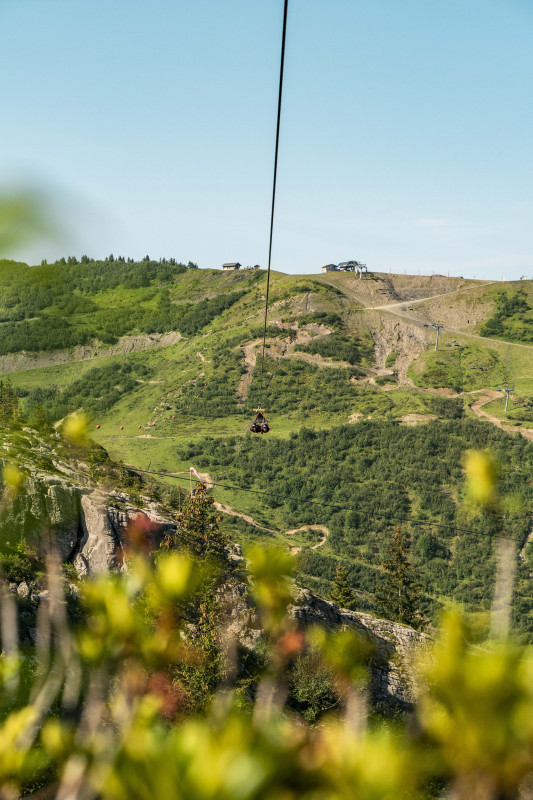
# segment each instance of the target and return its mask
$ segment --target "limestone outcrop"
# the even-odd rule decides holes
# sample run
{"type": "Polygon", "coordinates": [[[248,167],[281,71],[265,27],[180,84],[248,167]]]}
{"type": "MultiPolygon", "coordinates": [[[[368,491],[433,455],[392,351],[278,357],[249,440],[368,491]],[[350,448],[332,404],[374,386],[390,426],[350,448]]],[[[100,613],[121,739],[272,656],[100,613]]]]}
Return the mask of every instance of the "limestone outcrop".
{"type": "Polygon", "coordinates": [[[339,608],[335,603],[318,598],[309,591],[302,588],[297,594],[294,605],[289,607],[289,614],[304,628],[316,623],[331,630],[344,627],[356,630],[368,640],[371,647],[371,676],[370,693],[373,703],[378,704],[389,710],[394,708],[405,709],[411,707],[417,695],[417,684],[414,666],[415,659],[430,647],[431,641],[429,636],[402,624],[375,618],[368,614],[339,608]]]}
{"type": "Polygon", "coordinates": [[[114,568],[120,568],[124,562],[124,554],[127,549],[129,531],[135,529],[142,537],[142,545],[148,552],[156,548],[164,535],[175,529],[175,524],[159,515],[153,508],[142,510],[127,504],[124,497],[108,496],[96,491],[82,496],[80,513],[81,533],[73,563],[80,576],[105,572],[114,568]]]}
{"type": "Polygon", "coordinates": [[[23,540],[44,553],[54,548],[63,562],[72,562],[80,576],[99,573],[120,567],[124,560],[124,550],[127,545],[128,533],[132,528],[141,528],[142,545],[148,550],[154,549],[165,534],[175,528],[175,523],[162,517],[153,506],[141,509],[130,504],[127,497],[114,493],[108,493],[78,485],[65,478],[41,474],[33,474],[26,477],[23,488],[9,503],[0,507],[0,527],[4,541],[13,545],[23,540]]]}
{"type": "Polygon", "coordinates": [[[23,490],[10,503],[3,506],[0,512],[0,524],[5,541],[15,543],[22,539],[40,545],[43,549],[52,544],[59,554],[62,562],[70,559],[76,547],[79,536],[80,514],[80,489],[61,477],[31,475],[26,478],[23,490]]]}

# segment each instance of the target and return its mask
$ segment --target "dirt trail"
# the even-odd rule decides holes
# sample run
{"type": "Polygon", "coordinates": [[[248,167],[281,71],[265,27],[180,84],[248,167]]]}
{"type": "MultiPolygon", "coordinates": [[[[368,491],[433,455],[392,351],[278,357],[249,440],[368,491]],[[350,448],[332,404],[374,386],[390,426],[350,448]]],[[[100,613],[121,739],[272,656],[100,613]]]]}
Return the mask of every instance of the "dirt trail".
{"type": "MultiPolygon", "coordinates": [[[[319,542],[311,547],[311,549],[316,549],[324,545],[329,535],[329,530],[326,526],[318,524],[305,525],[295,529],[290,529],[283,532],[272,529],[260,524],[249,515],[237,511],[228,505],[215,501],[214,504],[215,509],[227,515],[239,517],[254,527],[273,533],[282,533],[287,536],[292,535],[305,530],[313,530],[321,532],[322,536],[319,542]]],[[[208,484],[215,485],[215,483],[207,472],[199,472],[200,477],[208,484]]],[[[172,473],[175,474],[185,474],[183,473],[172,473]]]]}
{"type": "Polygon", "coordinates": [[[303,360],[321,368],[352,368],[352,365],[345,361],[328,361],[319,355],[311,354],[299,351],[286,353],[284,357],[291,358],[297,360],[303,360]]]}
{"type": "MultiPolygon", "coordinates": [[[[320,356],[295,350],[296,345],[307,344],[314,338],[326,336],[331,334],[331,330],[324,325],[316,324],[297,331],[296,336],[292,341],[272,338],[266,338],[268,349],[267,354],[276,358],[289,358],[301,360],[322,368],[351,368],[350,363],[343,361],[329,361],[320,356]]],[[[262,355],[259,349],[263,342],[263,338],[257,338],[241,346],[243,361],[246,372],[241,376],[237,390],[237,396],[241,405],[245,402],[251,383],[258,356],[262,355]]]]}
{"type": "Polygon", "coordinates": [[[522,428],[521,426],[515,426],[503,425],[502,421],[497,417],[483,410],[483,406],[496,399],[502,398],[505,394],[499,391],[486,389],[482,391],[481,396],[469,405],[472,411],[480,418],[485,419],[506,432],[515,432],[519,433],[527,439],[533,441],[533,429],[522,428]]]}
{"type": "Polygon", "coordinates": [[[396,307],[401,307],[407,304],[411,305],[420,304],[433,299],[444,297],[448,297],[459,292],[464,292],[471,291],[497,282],[493,281],[488,281],[481,284],[465,288],[461,288],[428,296],[421,298],[410,300],[404,300],[400,302],[378,306],[366,306],[364,310],[392,310],[396,307]]]}
{"type": "MultiPolygon", "coordinates": [[[[365,310],[370,311],[385,311],[395,315],[418,326],[427,326],[432,324],[402,311],[401,308],[406,306],[407,304],[412,305],[422,303],[435,297],[441,297],[455,293],[450,292],[443,295],[437,295],[421,299],[381,306],[370,307],[366,307],[365,310]]],[[[500,344],[529,349],[533,349],[533,345],[482,336],[478,334],[470,333],[460,329],[443,325],[442,330],[456,334],[456,335],[476,339],[493,345],[500,344]]],[[[469,291],[467,289],[462,291],[469,291]]]]}
{"type": "Polygon", "coordinates": [[[271,529],[265,526],[260,524],[248,515],[237,511],[225,504],[215,501],[213,505],[220,512],[231,516],[238,517],[242,519],[254,527],[273,533],[279,533],[275,529],[271,529]]]}
{"type": "MultiPolygon", "coordinates": [[[[403,323],[395,322],[385,315],[381,317],[380,327],[371,332],[374,340],[375,363],[377,374],[384,375],[397,372],[400,384],[413,386],[412,382],[407,376],[407,371],[411,363],[428,348],[428,322],[401,310],[408,306],[420,305],[435,299],[451,297],[455,294],[469,292],[496,283],[495,281],[488,281],[464,288],[464,286],[414,299],[410,299],[379,305],[368,305],[368,299],[364,299],[351,287],[321,277],[322,281],[339,289],[348,297],[362,304],[365,311],[385,311],[401,318],[403,323]],[[398,355],[393,369],[385,369],[386,356],[393,350],[397,351],[398,355]]],[[[460,335],[492,342],[492,339],[444,325],[444,330],[460,335]]],[[[522,347],[533,347],[516,343],[507,343],[522,347]]]]}
{"type": "MultiPolygon", "coordinates": [[[[249,515],[239,512],[225,504],[215,501],[213,505],[219,512],[232,516],[239,517],[254,527],[275,534],[281,532],[260,524],[249,515]]],[[[282,531],[283,535],[289,536],[307,530],[321,531],[322,535],[320,541],[310,548],[314,550],[324,545],[329,535],[329,531],[326,526],[318,524],[304,525],[299,528],[282,531]]],[[[294,553],[302,548],[293,548],[294,553]]]]}
{"type": "Polygon", "coordinates": [[[316,544],[311,547],[312,551],[324,545],[329,535],[329,530],[326,526],[319,524],[312,524],[310,525],[304,525],[298,528],[286,530],[284,533],[285,536],[296,534],[303,531],[308,530],[319,531],[322,535],[320,541],[316,544]]]}
{"type": "MultiPolygon", "coordinates": [[[[364,305],[364,311],[387,311],[419,326],[427,325],[425,321],[410,315],[401,309],[408,305],[411,306],[422,304],[433,299],[446,298],[458,293],[463,293],[498,283],[495,281],[488,281],[468,287],[461,287],[452,290],[415,299],[405,299],[399,302],[390,303],[382,305],[364,305]]],[[[529,349],[533,349],[533,345],[526,344],[498,339],[494,339],[471,333],[452,327],[444,325],[443,330],[459,335],[481,340],[487,342],[504,344],[529,349]]],[[[362,303],[366,302],[350,288],[321,278],[322,281],[331,285],[340,290],[348,297],[362,303]]]]}
{"type": "Polygon", "coordinates": [[[212,363],[207,359],[206,359],[204,355],[199,351],[198,350],[197,355],[201,360],[204,363],[212,363]]]}

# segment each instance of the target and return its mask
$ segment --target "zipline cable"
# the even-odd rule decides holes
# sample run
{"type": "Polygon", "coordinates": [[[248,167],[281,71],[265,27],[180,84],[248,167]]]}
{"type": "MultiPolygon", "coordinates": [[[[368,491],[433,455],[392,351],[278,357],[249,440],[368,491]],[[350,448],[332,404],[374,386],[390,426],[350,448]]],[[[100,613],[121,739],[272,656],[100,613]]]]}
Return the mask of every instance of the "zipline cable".
{"type": "MultiPolygon", "coordinates": [[[[477,536],[486,536],[492,539],[510,539],[504,534],[493,534],[460,526],[426,520],[420,520],[410,517],[403,517],[377,512],[365,515],[371,519],[383,519],[395,522],[401,522],[430,527],[434,527],[477,536]]],[[[291,496],[283,497],[266,491],[233,485],[224,484],[206,480],[202,483],[215,487],[270,497],[284,502],[291,500],[297,502],[332,508],[339,510],[359,512],[356,507],[312,499],[300,500],[291,496]]],[[[176,480],[189,482],[189,477],[182,477],[174,473],[143,469],[129,464],[124,466],[137,472],[171,478],[176,480]]]]}
{"type": "Polygon", "coordinates": [[[273,181],[270,226],[267,277],[265,304],[264,326],[262,352],[261,373],[260,379],[261,391],[261,406],[263,403],[263,393],[264,385],[263,381],[266,341],[269,297],[269,293],[274,220],[278,156],[283,84],[285,49],[288,5],[288,0],[284,0],[284,7],[282,37],[280,65],[279,86],[277,116],[273,181]]]}

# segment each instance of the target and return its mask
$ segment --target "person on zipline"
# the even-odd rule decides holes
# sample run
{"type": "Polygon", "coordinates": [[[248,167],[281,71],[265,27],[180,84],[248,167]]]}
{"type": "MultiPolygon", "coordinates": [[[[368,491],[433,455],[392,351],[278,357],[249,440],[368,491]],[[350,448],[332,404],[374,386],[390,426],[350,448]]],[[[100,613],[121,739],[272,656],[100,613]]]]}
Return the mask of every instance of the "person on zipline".
{"type": "Polygon", "coordinates": [[[270,428],[267,422],[266,418],[262,409],[258,410],[250,428],[250,431],[254,433],[265,433],[269,432],[270,428]]]}

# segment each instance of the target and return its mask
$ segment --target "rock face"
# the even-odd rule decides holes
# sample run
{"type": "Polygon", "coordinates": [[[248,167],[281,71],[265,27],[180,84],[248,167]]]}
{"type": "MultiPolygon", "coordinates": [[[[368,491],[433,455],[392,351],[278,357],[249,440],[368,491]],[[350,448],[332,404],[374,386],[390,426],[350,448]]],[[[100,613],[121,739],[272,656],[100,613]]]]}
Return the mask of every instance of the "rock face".
{"type": "Polygon", "coordinates": [[[133,528],[142,539],[142,547],[148,551],[156,548],[166,533],[176,530],[175,524],[159,515],[153,510],[143,511],[127,505],[120,507],[109,505],[109,498],[96,491],[82,496],[80,517],[82,533],[73,562],[79,576],[104,572],[114,568],[119,568],[124,562],[124,553],[127,548],[129,533],[133,528]]]}
{"type": "Polygon", "coordinates": [[[418,695],[414,669],[414,659],[430,646],[431,640],[428,635],[398,623],[374,618],[369,614],[341,609],[334,603],[320,599],[307,590],[300,590],[295,605],[289,607],[289,613],[303,628],[316,623],[330,629],[343,628],[352,628],[368,639],[372,649],[370,694],[372,702],[387,710],[402,709],[409,709],[418,695]]]}
{"type": "Polygon", "coordinates": [[[43,553],[53,548],[63,562],[72,561],[80,576],[98,573],[122,566],[129,533],[133,529],[137,530],[141,546],[149,550],[154,549],[166,533],[175,529],[175,524],[157,514],[154,508],[142,510],[128,504],[126,498],[80,487],[65,478],[39,474],[27,476],[23,489],[11,502],[0,507],[0,528],[3,539],[13,545],[22,540],[37,546],[43,553]]]}
{"type": "Polygon", "coordinates": [[[108,509],[103,503],[95,502],[94,495],[84,495],[81,499],[81,517],[82,537],[78,543],[77,552],[74,559],[74,565],[79,575],[105,572],[116,565],[116,554],[118,542],[116,531],[112,524],[108,509]]]}
{"type": "MultiPolygon", "coordinates": [[[[158,514],[157,509],[147,501],[145,510],[132,506],[126,496],[104,492],[91,486],[89,480],[77,480],[75,473],[50,475],[36,470],[27,476],[22,490],[8,503],[0,504],[0,529],[3,539],[13,545],[22,540],[38,545],[43,552],[52,547],[57,551],[62,561],[73,563],[79,575],[84,576],[121,568],[133,536],[137,547],[149,552],[156,548],[164,536],[176,530],[176,524],[158,514]]],[[[301,627],[319,623],[329,629],[345,627],[355,629],[369,640],[372,650],[370,694],[373,701],[386,709],[410,707],[416,696],[416,682],[413,667],[413,657],[430,644],[429,637],[403,625],[373,618],[368,614],[341,609],[334,603],[320,599],[306,590],[301,590],[289,612],[301,627]]],[[[227,630],[252,649],[261,637],[261,630],[253,624],[254,610],[250,603],[246,582],[239,578],[232,583],[226,596],[227,630]]],[[[12,588],[21,602],[38,603],[44,593],[38,587],[22,582],[12,588]]],[[[229,555],[234,562],[244,561],[237,546],[229,555]]]]}
{"type": "Polygon", "coordinates": [[[29,542],[42,543],[43,549],[50,543],[56,548],[63,562],[69,560],[76,546],[79,534],[80,514],[79,502],[80,498],[80,490],[67,481],[60,478],[48,476],[30,476],[25,480],[24,490],[17,495],[9,505],[5,505],[1,512],[0,523],[4,540],[14,543],[23,538],[29,542]]]}

